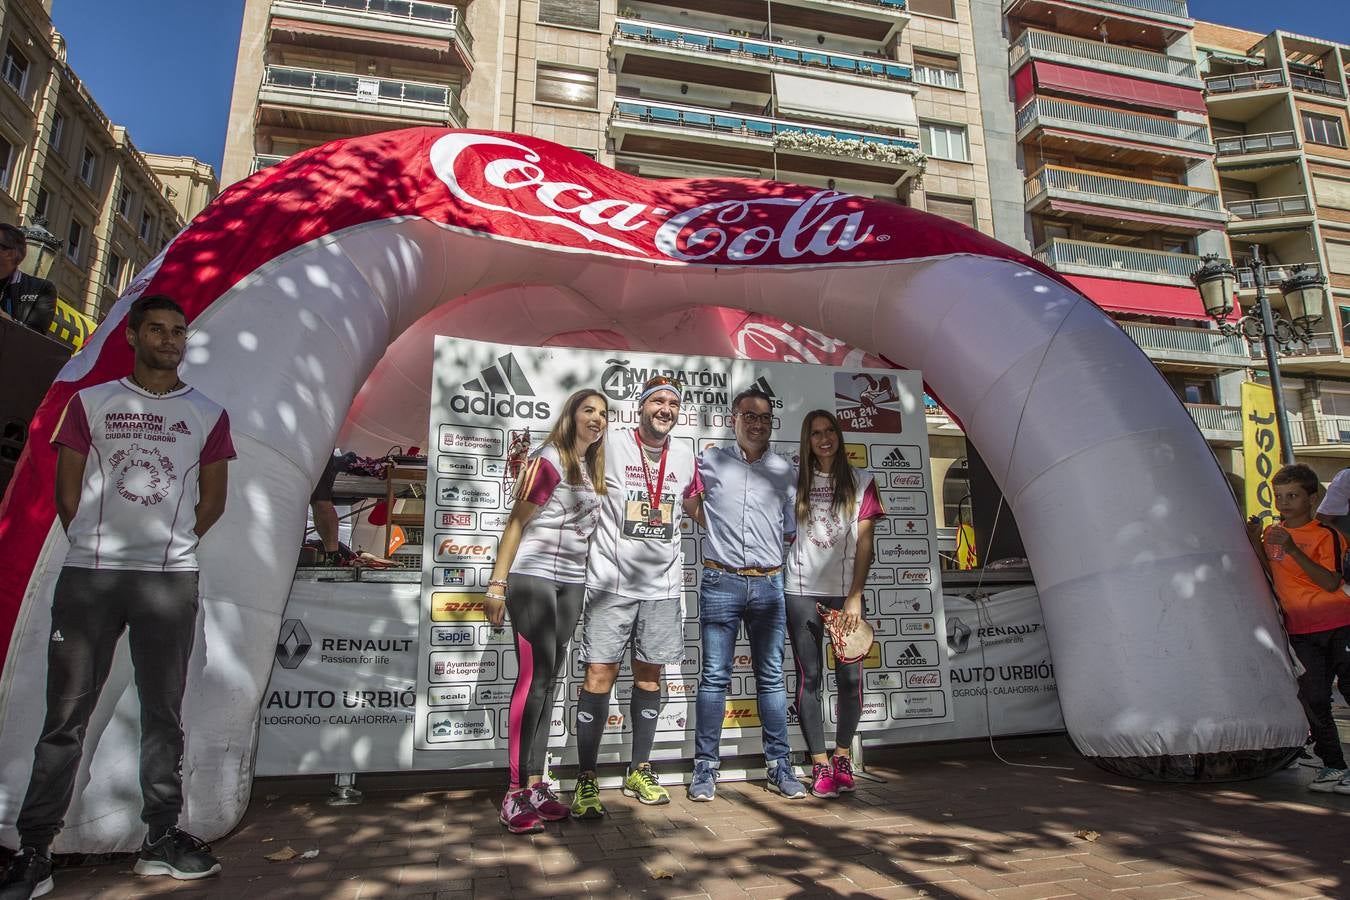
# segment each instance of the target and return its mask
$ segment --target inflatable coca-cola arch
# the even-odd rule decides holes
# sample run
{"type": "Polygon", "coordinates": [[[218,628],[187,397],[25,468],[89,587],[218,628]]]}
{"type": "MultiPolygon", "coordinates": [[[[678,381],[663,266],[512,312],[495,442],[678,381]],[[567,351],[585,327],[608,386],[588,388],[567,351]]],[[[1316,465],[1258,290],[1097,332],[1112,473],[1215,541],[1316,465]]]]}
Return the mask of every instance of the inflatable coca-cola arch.
{"type": "MultiPolygon", "coordinates": [[[[982,451],[1019,521],[1041,595],[1067,727],[1080,750],[1111,767],[1159,773],[1261,771],[1306,735],[1278,620],[1219,467],[1187,413],[1144,355],[1109,318],[1042,265],[968,228],[896,205],[800,186],[740,180],[644,182],[540,139],[482,132],[417,129],[332,143],[265,170],[225,192],[142,274],[49,392],[0,515],[0,630],[12,636],[4,666],[0,764],[0,820],[13,823],[41,718],[48,601],[66,547],[52,505],[54,455],[46,438],[74,390],[127,373],[131,354],[121,337],[127,304],[144,291],[169,293],[184,303],[193,331],[182,375],[230,408],[237,447],[226,514],[201,547],[204,616],[186,703],[188,823],[209,838],[231,829],[248,803],[258,701],[266,684],[310,489],[336,439],[367,453],[424,440],[431,331],[491,341],[735,355],[765,322],[792,322],[803,359],[828,359],[846,343],[918,370],[982,451]]],[[[135,700],[123,674],[103,696],[61,850],[128,849],[138,839],[135,700]]]]}

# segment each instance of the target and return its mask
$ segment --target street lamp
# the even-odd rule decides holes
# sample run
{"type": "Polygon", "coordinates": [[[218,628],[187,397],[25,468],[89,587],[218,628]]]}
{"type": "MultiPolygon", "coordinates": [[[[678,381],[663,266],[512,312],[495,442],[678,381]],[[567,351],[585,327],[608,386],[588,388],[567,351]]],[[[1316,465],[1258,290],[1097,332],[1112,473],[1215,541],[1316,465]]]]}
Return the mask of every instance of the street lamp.
{"type": "Polygon", "coordinates": [[[1312,329],[1321,319],[1322,293],[1325,281],[1314,269],[1302,264],[1295,266],[1279,287],[1285,299],[1288,318],[1272,313],[1266,293],[1265,268],[1260,256],[1260,246],[1253,243],[1250,267],[1256,292],[1256,312],[1245,315],[1235,325],[1228,320],[1233,310],[1232,299],[1238,278],[1232,265],[1211,253],[1202,258],[1203,266],[1190,276],[1200,293],[1206,314],[1217,321],[1221,333],[1231,336],[1241,336],[1251,343],[1262,342],[1270,378],[1283,464],[1294,464],[1294,454],[1283,395],[1278,360],[1279,351],[1290,353],[1296,344],[1311,344],[1314,339],[1312,329]]]}
{"type": "Polygon", "coordinates": [[[64,242],[46,228],[47,220],[43,217],[34,217],[29,226],[21,229],[26,239],[30,252],[25,258],[29,265],[31,276],[46,280],[62,248],[64,242]]]}

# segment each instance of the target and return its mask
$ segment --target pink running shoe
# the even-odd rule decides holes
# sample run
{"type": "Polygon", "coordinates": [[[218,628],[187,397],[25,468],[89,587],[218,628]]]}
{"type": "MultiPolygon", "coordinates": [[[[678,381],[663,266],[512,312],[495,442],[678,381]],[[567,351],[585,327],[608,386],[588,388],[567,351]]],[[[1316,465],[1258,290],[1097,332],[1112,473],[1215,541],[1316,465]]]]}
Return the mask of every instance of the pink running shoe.
{"type": "Polygon", "coordinates": [[[842,793],[849,793],[856,791],[854,776],[850,758],[840,755],[835,755],[832,760],[833,779],[838,791],[842,793]]]}
{"type": "Polygon", "coordinates": [[[561,802],[557,795],[547,783],[541,781],[532,786],[529,790],[529,801],[539,818],[548,821],[560,821],[570,817],[570,808],[561,802]]]}
{"type": "Polygon", "coordinates": [[[517,789],[506,794],[502,802],[499,820],[512,834],[525,834],[536,833],[544,830],[544,823],[532,805],[530,797],[531,792],[527,789],[517,789]]]}
{"type": "Polygon", "coordinates": [[[839,796],[839,790],[831,766],[827,764],[815,763],[812,768],[811,787],[811,793],[817,798],[835,798],[839,796]]]}

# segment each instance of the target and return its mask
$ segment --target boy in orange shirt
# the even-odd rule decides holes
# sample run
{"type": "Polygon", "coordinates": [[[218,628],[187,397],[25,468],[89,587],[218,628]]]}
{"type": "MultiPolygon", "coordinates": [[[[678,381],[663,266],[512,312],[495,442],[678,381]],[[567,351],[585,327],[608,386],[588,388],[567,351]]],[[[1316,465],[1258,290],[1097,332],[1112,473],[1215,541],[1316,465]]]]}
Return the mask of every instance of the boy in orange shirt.
{"type": "Polygon", "coordinates": [[[1343,592],[1342,556],[1344,541],[1335,529],[1314,519],[1314,501],[1321,483],[1312,468],[1299,464],[1282,467],[1271,480],[1275,506],[1282,523],[1269,525],[1258,538],[1259,521],[1253,520],[1248,530],[1270,574],[1293,649],[1306,671],[1299,677],[1299,694],[1309,719],[1315,750],[1324,764],[1308,787],[1311,791],[1350,794],[1350,777],[1331,708],[1332,681],[1339,676],[1342,687],[1350,680],[1350,596],[1343,592]]]}

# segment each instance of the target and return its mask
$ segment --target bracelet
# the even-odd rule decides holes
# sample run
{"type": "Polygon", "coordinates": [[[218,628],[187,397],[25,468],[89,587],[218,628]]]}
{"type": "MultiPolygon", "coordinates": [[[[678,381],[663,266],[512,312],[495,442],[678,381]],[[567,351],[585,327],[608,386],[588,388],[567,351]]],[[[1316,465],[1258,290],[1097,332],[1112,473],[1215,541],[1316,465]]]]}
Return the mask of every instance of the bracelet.
{"type": "Polygon", "coordinates": [[[504,594],[489,592],[485,592],[484,596],[488,600],[499,601],[503,601],[506,599],[504,594]]]}
{"type": "Polygon", "coordinates": [[[503,579],[499,580],[496,579],[488,581],[488,587],[496,586],[500,586],[504,587],[508,584],[507,580],[503,579]]]}

